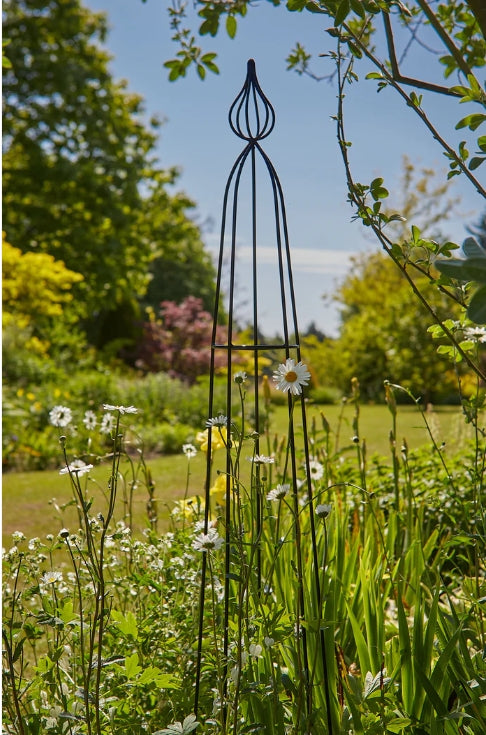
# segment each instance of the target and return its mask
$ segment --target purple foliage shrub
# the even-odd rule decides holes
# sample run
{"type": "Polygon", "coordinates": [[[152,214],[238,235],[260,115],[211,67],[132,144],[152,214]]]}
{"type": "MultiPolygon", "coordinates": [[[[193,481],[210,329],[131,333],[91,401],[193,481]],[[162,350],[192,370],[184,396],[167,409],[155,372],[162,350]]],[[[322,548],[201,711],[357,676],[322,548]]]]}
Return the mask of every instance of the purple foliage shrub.
{"type": "MultiPolygon", "coordinates": [[[[137,352],[135,364],[138,368],[148,372],[166,372],[171,376],[193,384],[197,377],[208,373],[210,366],[210,351],[213,320],[211,314],[203,309],[203,301],[199,298],[189,295],[179,305],[172,301],[162,301],[158,319],[154,317],[143,324],[143,333],[137,352]]],[[[217,327],[216,341],[224,341],[226,337],[224,327],[217,327]]],[[[223,367],[226,361],[225,356],[217,354],[215,368],[223,367]]]]}

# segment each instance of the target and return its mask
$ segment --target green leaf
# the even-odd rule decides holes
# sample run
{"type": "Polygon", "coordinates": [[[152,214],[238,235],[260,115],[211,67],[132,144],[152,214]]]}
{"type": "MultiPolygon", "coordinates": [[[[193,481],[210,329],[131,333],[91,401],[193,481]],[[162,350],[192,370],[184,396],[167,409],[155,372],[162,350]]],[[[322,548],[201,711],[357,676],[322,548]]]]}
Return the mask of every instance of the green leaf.
{"type": "Polygon", "coordinates": [[[486,324],[486,286],[482,286],[474,293],[467,310],[468,317],[474,322],[478,324],[486,324]]]}
{"type": "Polygon", "coordinates": [[[179,689],[181,686],[181,681],[177,677],[172,674],[161,673],[157,675],[156,682],[157,687],[161,689],[179,689]]]}
{"type": "Polygon", "coordinates": [[[181,684],[180,680],[175,676],[171,674],[164,674],[158,667],[150,666],[145,668],[140,676],[137,680],[137,685],[153,684],[160,689],[176,689],[180,688],[181,684]]]}
{"type": "Polygon", "coordinates": [[[365,10],[362,3],[361,4],[361,0],[350,0],[350,4],[352,9],[360,18],[364,19],[365,17],[365,10]]]}
{"type": "Polygon", "coordinates": [[[138,653],[135,652],[132,656],[125,657],[125,662],[124,673],[128,679],[132,679],[138,675],[142,671],[142,667],[138,665],[139,658],[138,653]]]}
{"type": "Polygon", "coordinates": [[[12,662],[15,663],[19,658],[22,653],[24,644],[28,637],[24,637],[16,643],[16,645],[12,655],[12,662]]]}
{"type": "Polygon", "coordinates": [[[469,170],[474,170],[480,166],[486,159],[486,158],[482,157],[473,157],[470,162],[469,165],[469,170]]]}
{"type": "Polygon", "coordinates": [[[209,35],[214,36],[217,34],[219,25],[219,19],[216,15],[215,17],[208,18],[202,23],[199,29],[199,33],[202,35],[211,34],[209,35]]]}
{"type": "Polygon", "coordinates": [[[74,609],[73,602],[69,599],[64,605],[60,613],[61,619],[66,625],[78,617],[75,612],[74,614],[73,607],[74,609]]]}
{"type": "Polygon", "coordinates": [[[237,23],[236,18],[232,15],[228,15],[226,21],[226,30],[228,34],[228,35],[232,40],[235,36],[237,31],[237,23]]]}
{"type": "Polygon", "coordinates": [[[378,72],[371,72],[366,75],[365,79],[378,79],[380,80],[384,78],[382,74],[378,72]]]}
{"type": "Polygon", "coordinates": [[[300,12],[304,10],[306,6],[306,0],[288,0],[287,4],[287,8],[289,11],[296,12],[300,12]]]}
{"type": "Polygon", "coordinates": [[[374,199],[384,199],[388,197],[389,196],[389,192],[386,188],[382,187],[378,187],[378,188],[372,190],[371,192],[374,199]]]}
{"type": "Polygon", "coordinates": [[[422,95],[417,95],[413,90],[410,94],[410,98],[414,106],[419,107],[421,106],[423,97],[422,95]]]}
{"type": "Polygon", "coordinates": [[[477,281],[480,283],[486,283],[486,257],[476,257],[465,260],[454,259],[446,260],[437,260],[435,264],[438,270],[448,276],[457,280],[466,282],[471,281],[477,281]]]}
{"type": "Polygon", "coordinates": [[[439,354],[450,355],[454,354],[454,349],[452,346],[448,345],[442,345],[438,346],[437,351],[439,354]]]}
{"type": "Polygon", "coordinates": [[[394,733],[398,733],[402,732],[404,728],[409,726],[413,722],[409,718],[403,717],[397,717],[387,723],[386,727],[388,732],[394,733]]]}
{"type": "Polygon", "coordinates": [[[168,77],[169,81],[175,81],[181,76],[185,76],[185,71],[181,71],[181,69],[179,68],[173,68],[170,72],[168,77]]]}
{"type": "Polygon", "coordinates": [[[462,246],[463,251],[467,258],[476,257],[486,257],[486,250],[479,245],[476,240],[472,237],[467,237],[462,246]]]}
{"type": "Polygon", "coordinates": [[[454,128],[459,129],[466,127],[473,131],[477,129],[486,119],[486,114],[480,113],[474,113],[465,117],[458,122],[454,128]]]}
{"type": "Polygon", "coordinates": [[[34,668],[35,671],[41,675],[46,674],[53,668],[54,662],[47,656],[42,657],[38,660],[38,664],[34,668]]]}
{"type": "Polygon", "coordinates": [[[121,633],[125,636],[131,636],[136,640],[138,637],[138,628],[135,616],[134,616],[133,612],[129,611],[125,615],[121,612],[112,609],[111,613],[111,617],[116,624],[121,633]]]}
{"type": "Polygon", "coordinates": [[[197,72],[202,81],[203,80],[204,80],[206,75],[206,71],[203,65],[201,64],[197,64],[197,72]]]}
{"type": "Polygon", "coordinates": [[[398,213],[393,213],[395,214],[390,215],[388,219],[389,222],[397,221],[400,222],[406,222],[406,218],[402,215],[398,213]]]}
{"type": "Polygon", "coordinates": [[[345,20],[350,11],[350,4],[349,0],[341,0],[336,12],[334,25],[337,26],[341,25],[345,20]]]}
{"type": "Polygon", "coordinates": [[[466,147],[466,143],[465,141],[461,141],[459,145],[459,153],[462,160],[465,161],[469,156],[469,152],[467,148],[466,147]]]}
{"type": "Polygon", "coordinates": [[[313,13],[326,14],[326,12],[318,3],[313,1],[314,0],[310,0],[310,1],[306,3],[305,8],[308,11],[313,13]]]}
{"type": "MultiPolygon", "coordinates": [[[[208,70],[216,74],[219,74],[219,68],[212,60],[212,59],[207,60],[206,59],[204,55],[201,59],[202,63],[205,65],[208,70]]],[[[216,56],[212,54],[206,56],[216,56]]]]}

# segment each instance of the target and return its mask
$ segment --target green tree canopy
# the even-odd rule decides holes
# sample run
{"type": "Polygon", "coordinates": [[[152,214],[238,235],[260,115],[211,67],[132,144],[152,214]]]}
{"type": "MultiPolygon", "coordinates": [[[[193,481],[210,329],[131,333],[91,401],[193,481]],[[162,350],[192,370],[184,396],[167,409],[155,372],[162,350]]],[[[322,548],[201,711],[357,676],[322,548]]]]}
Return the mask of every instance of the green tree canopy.
{"type": "MultiPolygon", "coordinates": [[[[335,295],[341,307],[342,325],[339,338],[332,345],[333,355],[330,361],[328,378],[342,390],[347,392],[352,377],[356,375],[360,382],[362,394],[371,400],[383,400],[383,379],[398,383],[433,402],[450,398],[455,389],[455,374],[449,362],[437,355],[436,346],[426,328],[434,322],[425,309],[420,305],[399,269],[384,253],[377,252],[370,255],[362,255],[355,258],[350,272],[335,295]]],[[[442,320],[451,315],[450,300],[421,277],[417,284],[442,320]]]]}
{"type": "Polygon", "coordinates": [[[9,41],[6,51],[10,64],[4,72],[4,226],[9,241],[23,251],[47,252],[84,277],[73,289],[79,314],[84,319],[93,340],[99,344],[126,333],[129,326],[139,315],[137,300],[146,294],[153,268],[158,284],[152,289],[157,298],[183,298],[190,293],[203,296],[206,305],[212,299],[214,274],[211,260],[204,250],[198,228],[188,219],[187,210],[194,205],[185,195],[170,196],[166,188],[176,180],[176,170],[161,170],[155,156],[157,121],[145,122],[142,98],[127,92],[125,82],[114,82],[108,69],[110,58],[101,45],[106,35],[106,18],[85,8],[79,0],[6,0],[4,7],[4,33],[9,41]]]}
{"type": "Polygon", "coordinates": [[[61,261],[57,261],[49,254],[37,252],[22,253],[19,249],[13,247],[3,239],[2,248],[2,321],[4,328],[19,332],[23,330],[28,331],[28,340],[27,347],[42,354],[48,350],[53,321],[62,316],[67,306],[73,303],[72,286],[84,279],[81,274],[68,270],[61,261]]]}
{"type": "Polygon", "coordinates": [[[326,384],[332,383],[344,392],[348,391],[351,377],[358,376],[362,395],[371,400],[383,400],[383,380],[387,379],[423,396],[426,401],[442,401],[454,395],[455,371],[447,360],[437,354],[437,344],[426,330],[429,326],[452,315],[459,320],[462,310],[460,294],[454,303],[452,291],[439,289],[430,280],[429,275],[434,275],[432,260],[436,250],[447,250],[446,238],[440,231],[460,200],[449,197],[450,180],[443,182],[434,170],[417,168],[408,157],[404,157],[402,180],[397,205],[406,218],[390,222],[387,229],[396,242],[400,242],[407,274],[430,309],[418,300],[400,266],[380,250],[353,258],[351,269],[334,296],[340,307],[341,325],[339,339],[320,343],[309,340],[312,364],[320,381],[326,384]],[[415,226],[408,223],[419,222],[423,233],[415,226]],[[435,240],[426,240],[427,235],[434,235],[435,240]]]}

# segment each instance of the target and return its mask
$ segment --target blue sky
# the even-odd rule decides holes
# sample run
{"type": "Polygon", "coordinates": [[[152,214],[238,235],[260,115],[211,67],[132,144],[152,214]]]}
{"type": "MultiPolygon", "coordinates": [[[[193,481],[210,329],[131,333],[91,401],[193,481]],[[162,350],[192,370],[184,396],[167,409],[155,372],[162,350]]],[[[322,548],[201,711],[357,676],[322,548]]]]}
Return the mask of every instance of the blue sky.
{"type": "MultiPolygon", "coordinates": [[[[155,114],[164,121],[157,153],[163,166],[177,165],[182,172],[177,185],[197,202],[197,221],[213,223],[204,229],[204,240],[213,254],[217,251],[224,188],[230,170],[242,146],[228,126],[227,111],[245,80],[247,59],[254,58],[261,87],[276,110],[276,127],[263,146],[276,168],[285,194],[299,323],[301,329],[313,321],[327,334],[336,334],[339,319],[335,305],[321,295],[331,293],[346,272],[351,254],[377,248],[365,229],[350,220],[353,212],[347,203],[344,171],[336,140],[335,124],[332,118],[336,110],[336,86],[287,72],[285,58],[298,40],[315,56],[314,69],[319,75],[332,72],[332,62],[317,55],[333,49],[333,41],[325,31],[330,24],[327,18],[304,13],[292,13],[263,1],[240,20],[235,40],[230,40],[223,30],[217,38],[205,37],[198,41],[206,51],[218,51],[220,75],[209,74],[203,83],[192,69],[186,78],[171,84],[162,63],[175,55],[164,0],[89,0],[86,4],[94,10],[107,11],[110,29],[106,46],[113,56],[112,75],[128,80],[129,90],[143,95],[148,116],[155,114]]],[[[381,175],[392,194],[390,202],[398,200],[403,154],[407,154],[415,165],[445,170],[447,164],[441,151],[412,112],[389,89],[377,94],[375,82],[363,80],[371,65],[366,62],[358,67],[361,81],[348,89],[346,101],[348,138],[353,142],[350,154],[356,180],[366,182],[381,175]]],[[[265,219],[273,213],[262,211],[261,266],[260,283],[269,284],[260,313],[261,327],[267,332],[279,331],[280,323],[272,289],[277,274],[270,253],[273,243],[266,239],[265,219]]],[[[456,178],[453,193],[462,197],[460,209],[465,217],[455,217],[443,225],[443,233],[460,244],[466,235],[465,226],[477,220],[484,204],[468,183],[456,178]]],[[[444,134],[457,141],[466,136],[453,131],[458,118],[469,113],[464,104],[460,109],[455,101],[435,95],[425,96],[428,114],[444,134]]],[[[242,306],[239,316],[245,319],[246,280],[249,276],[248,241],[243,230],[239,242],[240,253],[238,281],[242,306]]],[[[430,57],[415,49],[406,61],[406,74],[415,75],[433,73],[430,57]]]]}

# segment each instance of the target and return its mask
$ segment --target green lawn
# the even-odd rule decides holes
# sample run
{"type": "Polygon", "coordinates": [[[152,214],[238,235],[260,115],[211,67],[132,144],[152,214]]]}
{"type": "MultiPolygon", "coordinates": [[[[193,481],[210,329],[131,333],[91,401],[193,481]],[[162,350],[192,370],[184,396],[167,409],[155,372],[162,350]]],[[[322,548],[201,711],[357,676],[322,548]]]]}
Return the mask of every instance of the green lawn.
{"type": "MultiPolygon", "coordinates": [[[[28,538],[58,532],[63,526],[72,528],[77,525],[75,509],[71,506],[59,511],[72,497],[69,478],[54,471],[10,473],[3,476],[3,537],[5,546],[11,546],[10,534],[17,529],[23,531],[28,538]]],[[[161,528],[166,527],[172,500],[184,497],[186,486],[187,461],[183,454],[151,458],[147,461],[155,483],[161,528]]],[[[387,406],[361,406],[360,421],[360,437],[366,440],[369,456],[373,453],[389,455],[389,434],[391,426],[391,415],[387,406]]],[[[426,415],[438,445],[444,441],[454,451],[465,437],[464,421],[458,407],[440,407],[426,415]]],[[[430,442],[421,414],[414,406],[399,407],[397,426],[397,437],[399,444],[405,436],[410,447],[415,448],[430,442]]],[[[341,406],[308,407],[307,414],[310,430],[314,416],[318,430],[322,425],[320,416],[321,410],[331,426],[336,440],[341,406]]],[[[88,492],[95,497],[94,509],[102,509],[102,490],[105,486],[111,469],[106,464],[93,470],[88,492]]],[[[205,456],[200,452],[191,462],[191,475],[189,479],[189,495],[203,493],[205,469],[205,456]]],[[[135,525],[139,530],[145,527],[147,492],[143,486],[135,493],[133,506],[135,525]]],[[[345,406],[339,433],[339,447],[351,446],[353,406],[345,406]]],[[[278,407],[272,419],[272,433],[286,434],[287,419],[285,407],[278,407]]],[[[122,487],[119,492],[120,500],[117,517],[123,516],[122,487]]],[[[128,464],[122,467],[123,474],[129,475],[128,464]]],[[[296,428],[301,423],[296,412],[296,428]]]]}

